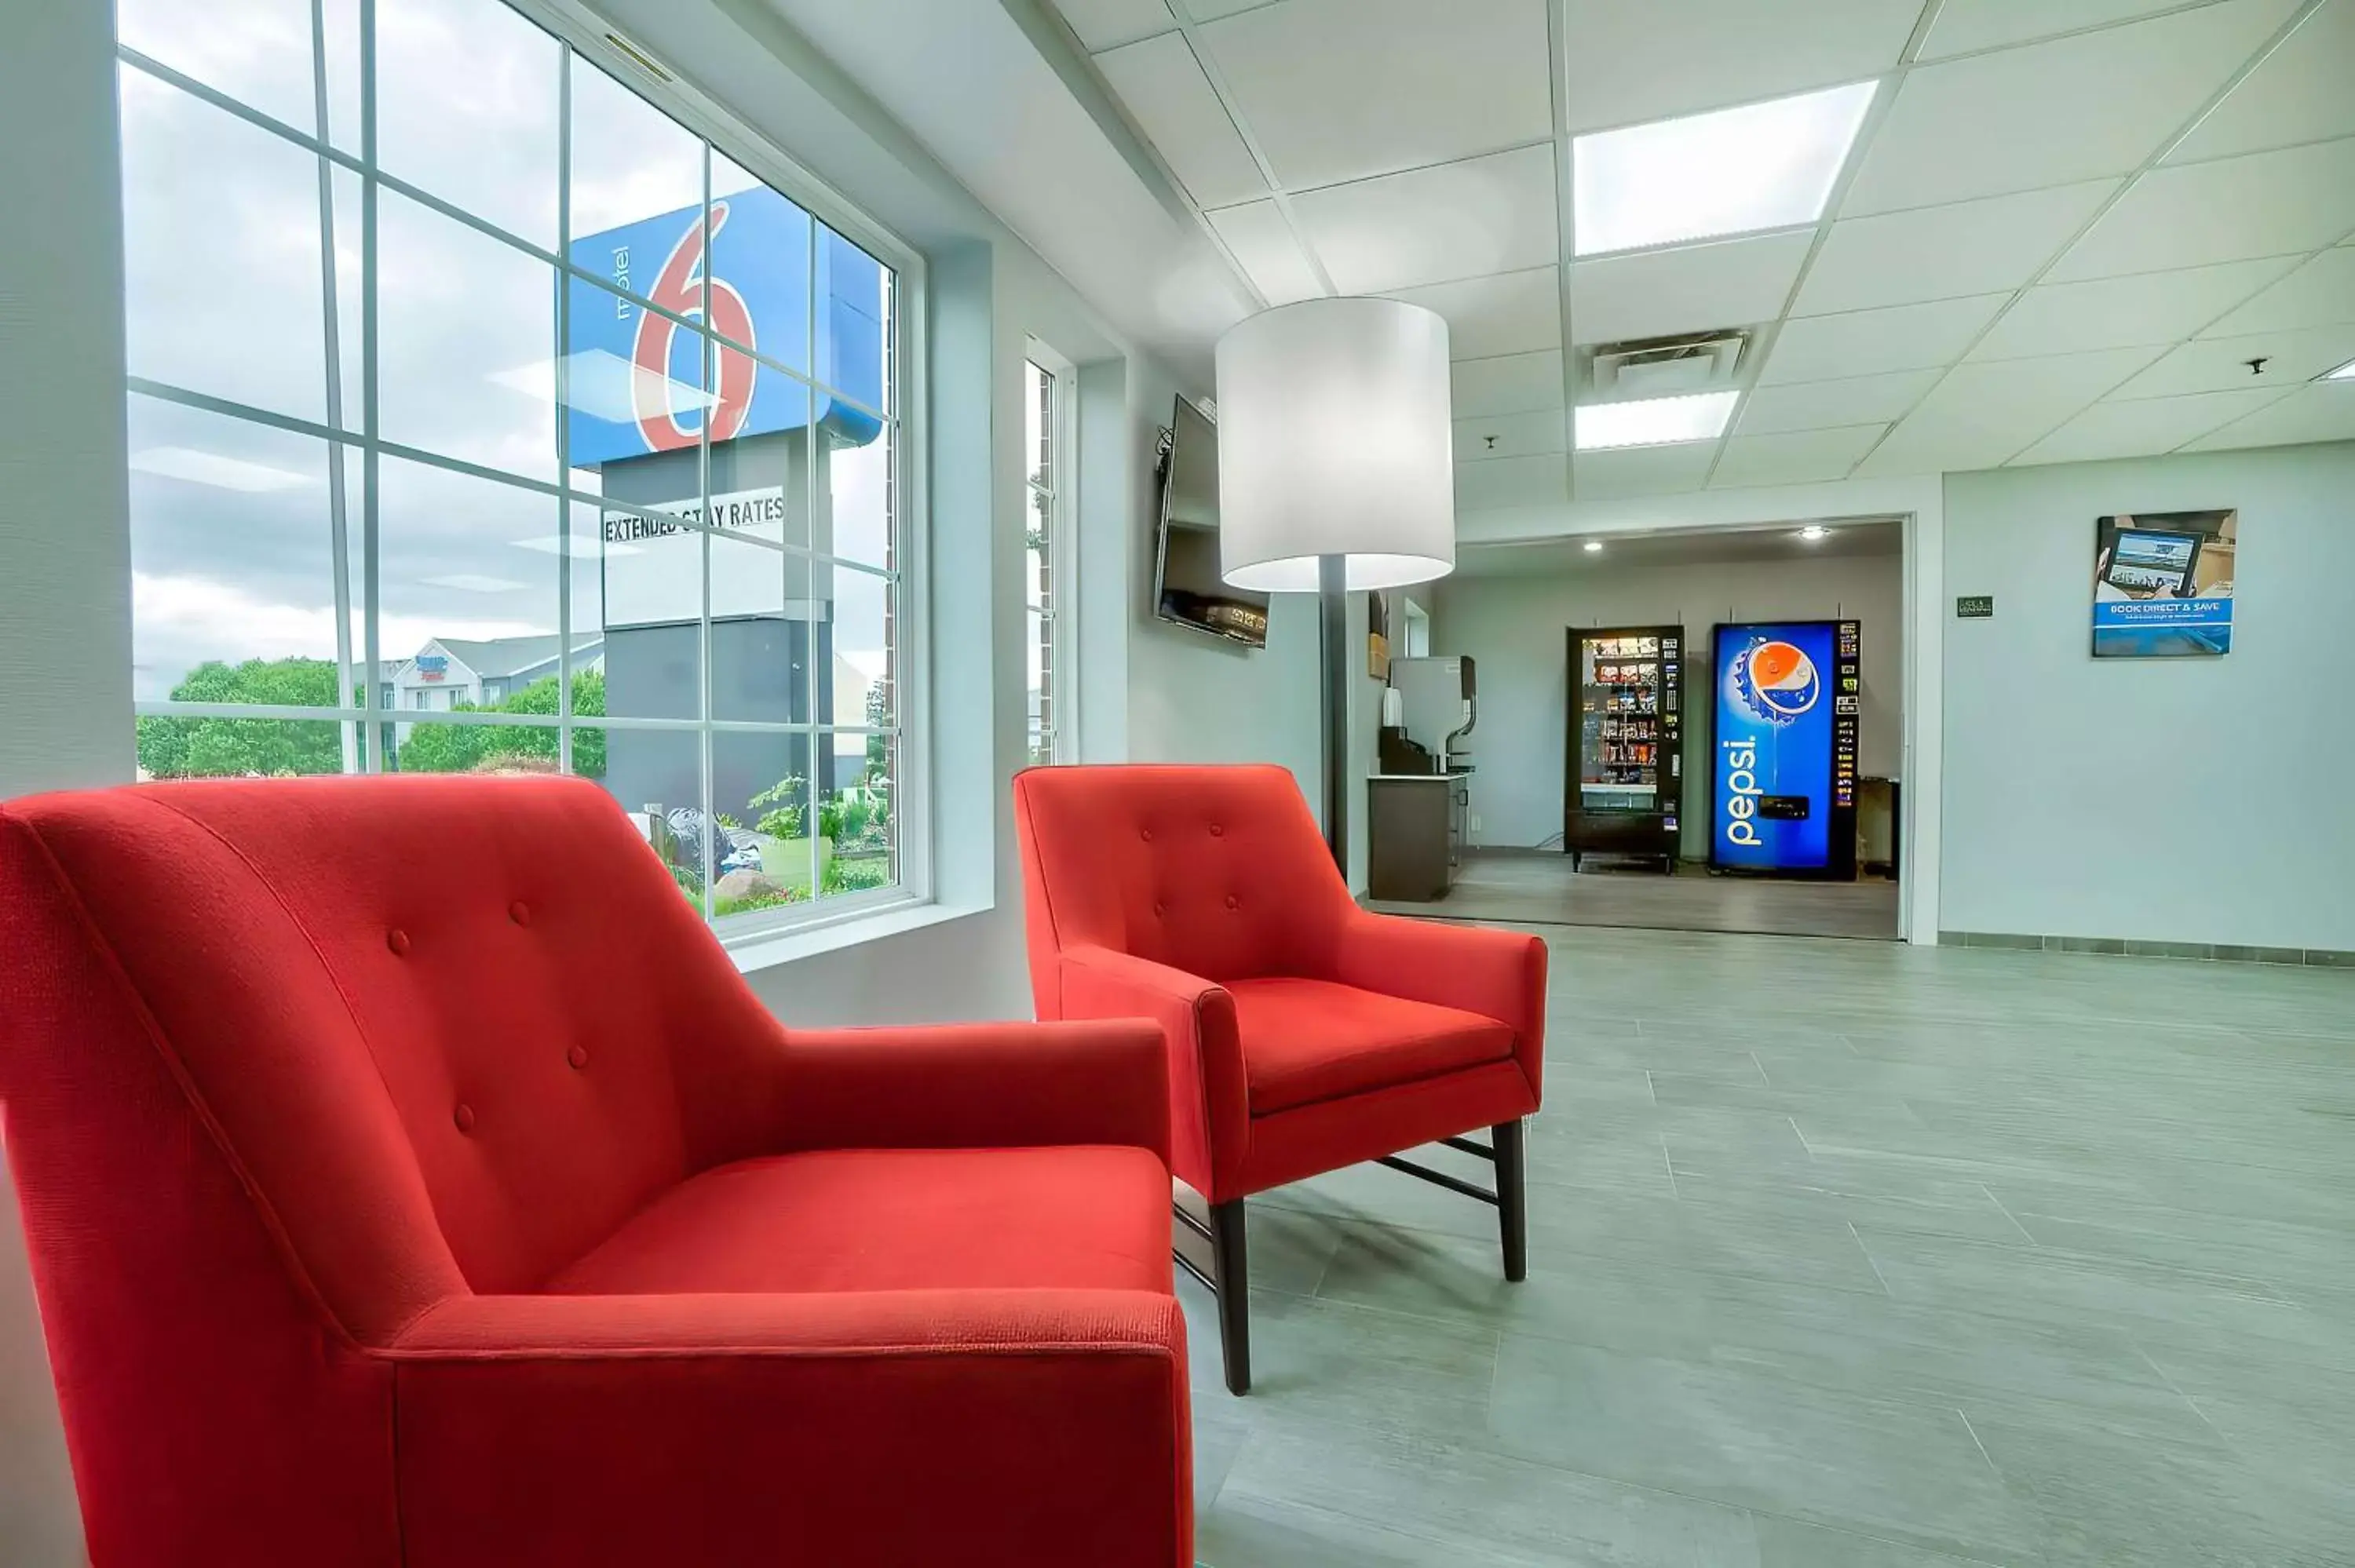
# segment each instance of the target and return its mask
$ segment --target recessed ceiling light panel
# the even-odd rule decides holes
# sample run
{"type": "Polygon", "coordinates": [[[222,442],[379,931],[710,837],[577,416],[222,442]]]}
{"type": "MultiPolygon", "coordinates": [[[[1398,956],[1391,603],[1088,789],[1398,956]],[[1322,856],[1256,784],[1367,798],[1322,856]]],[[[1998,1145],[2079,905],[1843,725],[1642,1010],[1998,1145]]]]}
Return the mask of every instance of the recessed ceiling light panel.
{"type": "Polygon", "coordinates": [[[1575,408],[1575,445],[1580,451],[1715,440],[1725,429],[1741,394],[1729,390],[1691,396],[1583,406],[1575,408]]]}
{"type": "Polygon", "coordinates": [[[1819,218],[1879,84],[1866,81],[1766,102],[1581,136],[1572,144],[1575,253],[1582,256],[1813,222],[1819,218]]]}
{"type": "Polygon", "coordinates": [[[2335,381],[2355,381],[2355,361],[2350,361],[2328,373],[2322,379],[2335,381]]]}

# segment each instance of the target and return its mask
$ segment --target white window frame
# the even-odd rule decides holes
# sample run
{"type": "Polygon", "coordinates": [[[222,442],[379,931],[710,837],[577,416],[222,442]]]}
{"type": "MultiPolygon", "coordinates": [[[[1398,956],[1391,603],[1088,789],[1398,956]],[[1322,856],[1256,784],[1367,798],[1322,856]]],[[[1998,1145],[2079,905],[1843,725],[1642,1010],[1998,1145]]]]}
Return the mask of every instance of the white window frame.
{"type": "MultiPolygon", "coordinates": [[[[712,920],[710,877],[704,887],[702,915],[729,947],[821,928],[934,901],[931,721],[930,519],[927,480],[927,278],[922,258],[747,122],[663,69],[647,50],[622,39],[606,20],[571,0],[498,0],[548,33],[891,270],[894,275],[888,407],[873,410],[896,433],[890,613],[896,764],[891,801],[898,871],[892,885],[712,920]]],[[[374,467],[378,453],[548,496],[567,511],[581,503],[677,525],[681,518],[573,490],[560,444],[557,482],[541,482],[383,440],[376,426],[372,385],[361,421],[318,423],[133,376],[129,391],[325,440],[330,452],[374,467]]],[[[340,721],[346,736],[346,771],[380,772],[385,732],[410,712],[387,704],[374,672],[382,668],[375,572],[348,599],[364,610],[365,648],[338,648],[338,692],[359,690],[358,706],[276,707],[141,700],[138,715],[340,721]]],[[[294,126],[119,42],[118,60],[343,169],[362,175],[451,220],[506,244],[550,267],[569,286],[557,290],[559,334],[575,276],[608,287],[561,252],[529,241],[319,139],[317,126],[294,126]]],[[[814,711],[807,725],[740,725],[711,718],[708,696],[700,718],[675,721],[595,715],[585,727],[696,733],[702,747],[703,864],[712,867],[711,736],[733,729],[805,731],[814,751],[841,730],[814,711]]],[[[560,757],[569,771],[571,753],[570,565],[560,571],[559,664],[564,695],[557,719],[560,757]]],[[[442,724],[517,724],[515,715],[433,710],[442,724]]],[[[339,574],[347,559],[340,482],[336,483],[335,559],[339,574]]],[[[376,272],[373,228],[364,223],[363,293],[376,272]]],[[[375,302],[368,300],[359,358],[372,362],[375,302]]],[[[374,530],[377,496],[369,484],[358,528],[374,530]]],[[[364,32],[378,5],[398,0],[359,0],[364,32]]],[[[559,106],[559,138],[570,154],[570,114],[559,106]]],[[[322,294],[332,332],[337,302],[322,294]]],[[[807,376],[763,359],[798,382],[807,376]]],[[[570,204],[559,171],[559,206],[570,204]]]]}
{"type": "MultiPolygon", "coordinates": [[[[1046,432],[1051,460],[1048,485],[1041,486],[1029,480],[1031,453],[1023,457],[1025,532],[1042,490],[1046,495],[1048,602],[1047,609],[1046,712],[1052,717],[1048,728],[1049,747],[1043,758],[1029,752],[1026,715],[1026,757],[1034,763],[1064,764],[1079,760],[1080,716],[1075,674],[1078,637],[1078,388],[1076,366],[1035,336],[1026,341],[1025,399],[1028,394],[1027,368],[1033,366],[1047,374],[1053,392],[1052,418],[1046,432]]],[[[1028,611],[1040,608],[1028,602],[1026,561],[1024,628],[1027,645],[1028,611]]],[[[1025,645],[1026,698],[1028,648],[1025,645]]]]}

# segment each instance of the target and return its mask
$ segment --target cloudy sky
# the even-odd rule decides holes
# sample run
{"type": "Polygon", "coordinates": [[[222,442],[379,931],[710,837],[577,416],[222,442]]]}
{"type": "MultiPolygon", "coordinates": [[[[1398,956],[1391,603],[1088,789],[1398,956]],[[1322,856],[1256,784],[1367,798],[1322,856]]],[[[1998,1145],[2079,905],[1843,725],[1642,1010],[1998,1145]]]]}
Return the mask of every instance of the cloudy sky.
{"type": "MultiPolygon", "coordinates": [[[[300,418],[358,430],[362,421],[360,180],[339,168],[332,175],[342,408],[329,407],[318,159],[133,68],[122,72],[131,374],[300,418]]],[[[336,619],[327,442],[133,394],[130,401],[137,695],[159,699],[199,660],[335,655],[336,619]]],[[[557,479],[554,277],[530,256],[387,190],[378,198],[379,422],[388,440],[545,482],[557,479]]],[[[378,145],[383,169],[548,249],[558,249],[561,51],[552,39],[496,0],[389,0],[378,6],[378,145]]],[[[382,653],[399,660],[435,636],[478,639],[558,630],[559,501],[527,491],[386,457],[379,486],[382,653]]],[[[120,0],[121,36],[132,47],[298,128],[315,126],[308,0],[120,0]]],[[[617,83],[578,59],[572,65],[571,230],[581,235],[694,205],[704,186],[700,143],[617,83]]],[[[838,548],[879,562],[887,457],[880,442],[836,453],[830,471],[838,548]]],[[[330,141],[358,152],[357,0],[327,0],[330,141]]],[[[838,651],[860,668],[882,667],[882,585],[863,581],[837,588],[838,651]]],[[[572,625],[602,623],[595,561],[575,567],[572,625]]],[[[358,599],[361,461],[346,450],[353,599],[358,599]]],[[[785,572],[782,556],[741,546],[727,553],[748,570],[785,572]]],[[[573,521],[577,551],[594,554],[598,516],[585,505],[573,521]]],[[[723,196],[757,182],[719,158],[712,189],[723,196]]],[[[805,346],[764,335],[763,350],[804,365],[805,346]]]]}

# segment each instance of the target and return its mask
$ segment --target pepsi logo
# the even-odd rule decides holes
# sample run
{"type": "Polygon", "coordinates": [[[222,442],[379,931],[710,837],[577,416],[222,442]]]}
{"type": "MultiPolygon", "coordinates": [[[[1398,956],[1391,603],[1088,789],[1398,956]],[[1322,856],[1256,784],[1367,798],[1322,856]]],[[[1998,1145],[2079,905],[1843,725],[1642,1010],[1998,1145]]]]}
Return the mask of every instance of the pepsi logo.
{"type": "Polygon", "coordinates": [[[1791,722],[1815,706],[1821,694],[1821,680],[1812,659],[1799,647],[1786,641],[1762,640],[1742,652],[1733,662],[1732,676],[1736,693],[1744,706],[1759,717],[1778,724],[1791,722]]]}

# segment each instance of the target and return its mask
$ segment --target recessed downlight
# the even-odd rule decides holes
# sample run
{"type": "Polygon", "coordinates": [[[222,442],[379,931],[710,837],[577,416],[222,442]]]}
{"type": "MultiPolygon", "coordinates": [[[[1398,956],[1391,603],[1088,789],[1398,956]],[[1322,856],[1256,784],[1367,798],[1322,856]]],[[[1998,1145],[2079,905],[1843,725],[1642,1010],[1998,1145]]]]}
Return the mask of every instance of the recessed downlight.
{"type": "Polygon", "coordinates": [[[1592,554],[1602,553],[1604,547],[1603,542],[1598,540],[1589,540],[1584,543],[1582,547],[1585,553],[1592,554]]]}
{"type": "Polygon", "coordinates": [[[1803,541],[1811,542],[1819,541],[1828,536],[1829,530],[1824,526],[1811,524],[1799,529],[1796,536],[1803,541]]]}

